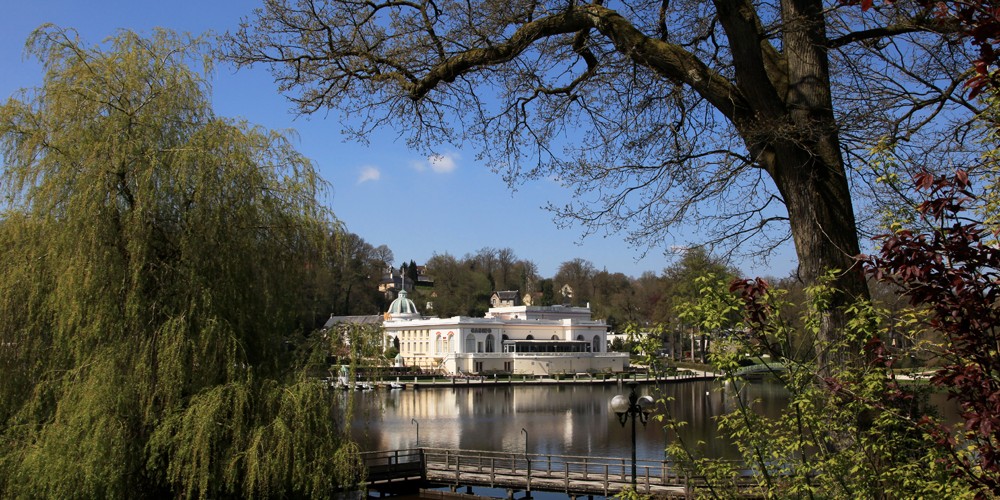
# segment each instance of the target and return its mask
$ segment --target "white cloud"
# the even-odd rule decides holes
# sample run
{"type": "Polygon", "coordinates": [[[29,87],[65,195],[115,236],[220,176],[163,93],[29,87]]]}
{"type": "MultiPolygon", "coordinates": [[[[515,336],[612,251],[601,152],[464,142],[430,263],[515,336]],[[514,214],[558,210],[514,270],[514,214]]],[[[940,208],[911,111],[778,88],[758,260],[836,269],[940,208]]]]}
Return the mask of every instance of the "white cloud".
{"type": "Polygon", "coordinates": [[[380,170],[376,167],[372,166],[365,166],[361,168],[361,173],[358,179],[357,183],[360,184],[369,181],[376,181],[380,180],[381,174],[380,170]]]}
{"type": "Polygon", "coordinates": [[[452,154],[440,155],[433,155],[427,159],[432,170],[436,173],[449,173],[453,171],[457,168],[457,161],[459,157],[457,153],[450,153],[452,154]]]}
{"type": "Polygon", "coordinates": [[[438,174],[445,174],[453,172],[457,168],[460,157],[459,153],[448,153],[446,154],[435,154],[430,156],[425,160],[412,162],[411,166],[420,173],[428,170],[438,174]]]}

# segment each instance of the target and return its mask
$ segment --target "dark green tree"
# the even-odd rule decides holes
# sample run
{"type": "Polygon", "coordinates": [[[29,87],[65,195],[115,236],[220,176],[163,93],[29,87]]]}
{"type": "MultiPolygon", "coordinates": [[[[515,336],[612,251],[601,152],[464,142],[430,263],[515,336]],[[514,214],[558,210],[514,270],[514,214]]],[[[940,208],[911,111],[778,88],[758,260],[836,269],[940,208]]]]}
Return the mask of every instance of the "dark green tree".
{"type": "Polygon", "coordinates": [[[594,292],[593,278],[597,271],[593,264],[586,259],[576,258],[562,263],[553,279],[557,299],[575,306],[585,306],[591,299],[594,292]],[[564,297],[560,295],[563,289],[572,294],[564,297]],[[565,288],[568,284],[569,290],[565,288]]]}
{"type": "Polygon", "coordinates": [[[341,411],[305,373],[307,366],[325,356],[325,347],[307,334],[315,307],[302,289],[323,263],[324,240],[336,226],[316,198],[320,184],[311,165],[281,135],[212,114],[207,83],[187,65],[202,60],[201,42],[158,30],[147,39],[123,30],[103,48],[84,46],[72,32],[47,25],[31,35],[27,49],[41,60],[46,73],[41,88],[20,93],[0,107],[0,149],[2,153],[0,239],[0,436],[0,496],[11,498],[59,498],[328,496],[335,487],[357,479],[351,444],[342,438],[341,411]]]}
{"type": "Polygon", "coordinates": [[[605,319],[612,331],[618,331],[619,325],[630,323],[640,323],[644,321],[638,316],[638,308],[636,303],[635,290],[631,279],[622,273],[610,273],[605,270],[596,272],[592,280],[594,293],[591,304],[594,319],[605,319]]]}
{"type": "Polygon", "coordinates": [[[539,305],[546,306],[550,306],[556,304],[556,296],[554,288],[554,283],[552,279],[542,279],[540,282],[541,297],[539,305]]]}
{"type": "Polygon", "coordinates": [[[325,285],[331,296],[326,306],[325,314],[346,315],[366,315],[384,312],[388,305],[384,295],[378,291],[375,284],[383,271],[384,265],[375,247],[356,234],[340,230],[331,237],[329,243],[332,247],[328,252],[329,277],[325,285]]]}
{"type": "Polygon", "coordinates": [[[465,260],[460,260],[449,254],[434,254],[426,263],[426,268],[435,281],[432,292],[418,292],[416,298],[433,302],[435,315],[442,317],[448,317],[457,315],[476,316],[482,316],[487,309],[489,296],[492,291],[488,280],[485,275],[472,269],[469,262],[465,260]],[[428,293],[433,293],[433,297],[429,298],[428,293]]]}
{"type": "Polygon", "coordinates": [[[418,270],[415,261],[410,260],[409,264],[406,268],[405,276],[408,281],[415,287],[417,281],[418,275],[418,270]]]}

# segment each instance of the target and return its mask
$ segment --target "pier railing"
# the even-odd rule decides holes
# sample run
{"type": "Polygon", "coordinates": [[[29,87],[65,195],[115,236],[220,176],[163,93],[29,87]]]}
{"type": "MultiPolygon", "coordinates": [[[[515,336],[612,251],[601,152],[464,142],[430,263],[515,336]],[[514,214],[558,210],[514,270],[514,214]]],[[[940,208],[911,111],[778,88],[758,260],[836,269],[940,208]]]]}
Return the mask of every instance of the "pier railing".
{"type": "MultiPolygon", "coordinates": [[[[572,496],[587,494],[612,495],[632,485],[631,459],[619,458],[449,449],[424,448],[387,452],[373,452],[361,454],[369,471],[368,483],[373,486],[377,483],[418,479],[424,483],[446,486],[482,486],[515,490],[564,492],[572,496]]],[[[640,460],[636,461],[636,490],[640,493],[667,496],[689,496],[694,488],[701,484],[700,478],[687,477],[665,460],[640,460]]]]}

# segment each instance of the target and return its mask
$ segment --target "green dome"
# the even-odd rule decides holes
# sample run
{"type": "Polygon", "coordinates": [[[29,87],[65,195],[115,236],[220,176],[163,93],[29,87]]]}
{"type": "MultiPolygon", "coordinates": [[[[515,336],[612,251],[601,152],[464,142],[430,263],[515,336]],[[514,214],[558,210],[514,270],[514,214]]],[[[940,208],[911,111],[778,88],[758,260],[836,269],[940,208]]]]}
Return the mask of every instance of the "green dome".
{"type": "Polygon", "coordinates": [[[420,314],[413,301],[407,298],[407,292],[405,290],[400,291],[399,295],[391,304],[388,311],[390,316],[395,319],[412,318],[419,318],[420,314]]]}

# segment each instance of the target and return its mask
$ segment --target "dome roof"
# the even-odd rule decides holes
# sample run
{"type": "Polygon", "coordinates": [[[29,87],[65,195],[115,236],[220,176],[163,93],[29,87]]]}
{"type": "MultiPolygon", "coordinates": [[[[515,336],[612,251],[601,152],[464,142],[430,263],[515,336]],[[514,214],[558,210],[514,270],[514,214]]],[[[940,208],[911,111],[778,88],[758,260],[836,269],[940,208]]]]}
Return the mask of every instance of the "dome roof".
{"type": "Polygon", "coordinates": [[[390,305],[388,313],[393,319],[420,318],[420,314],[413,301],[407,298],[407,294],[405,290],[400,291],[399,295],[390,305]]]}

